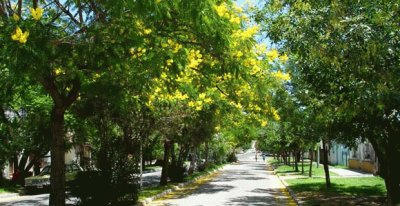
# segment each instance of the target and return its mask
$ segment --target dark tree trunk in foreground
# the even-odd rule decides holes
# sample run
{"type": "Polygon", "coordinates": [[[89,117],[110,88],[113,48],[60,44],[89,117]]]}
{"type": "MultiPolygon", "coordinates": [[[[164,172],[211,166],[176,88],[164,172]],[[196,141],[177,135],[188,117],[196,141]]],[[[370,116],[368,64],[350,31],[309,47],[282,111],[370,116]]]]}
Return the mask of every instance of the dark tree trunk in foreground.
{"type": "Polygon", "coordinates": [[[169,140],[165,140],[164,145],[164,156],[161,176],[160,181],[160,185],[167,185],[168,181],[168,174],[169,160],[170,146],[170,142],[169,140]]]}
{"type": "Polygon", "coordinates": [[[309,177],[312,177],[312,167],[313,169],[312,165],[313,167],[313,163],[314,151],[312,150],[310,150],[310,158],[309,173],[309,177]]]}
{"type": "Polygon", "coordinates": [[[391,135],[388,142],[380,141],[373,138],[368,138],[373,146],[376,153],[378,157],[379,165],[379,172],[380,176],[384,178],[387,191],[388,205],[391,206],[400,206],[400,167],[398,164],[398,159],[400,156],[400,151],[395,146],[400,144],[399,139],[396,135],[391,135]]]}
{"type": "Polygon", "coordinates": [[[54,76],[49,76],[41,82],[44,87],[51,97],[53,101],[53,106],[51,116],[51,149],[50,147],[51,155],[51,168],[50,181],[51,187],[49,203],[50,206],[65,206],[65,161],[64,118],[65,112],[68,107],[72,105],[74,101],[78,98],[81,84],[79,79],[74,79],[69,82],[70,86],[72,87],[68,93],[60,92],[58,87],[54,76]]]}
{"type": "Polygon", "coordinates": [[[331,187],[330,177],[329,173],[328,162],[328,152],[326,146],[325,140],[322,140],[323,148],[323,158],[324,164],[323,162],[325,175],[326,183],[326,187],[329,188],[331,187]]]}
{"type": "Polygon", "coordinates": [[[52,122],[51,129],[52,133],[51,146],[52,144],[51,151],[51,173],[50,178],[51,182],[50,201],[50,206],[64,206],[65,204],[65,153],[64,130],[64,119],[65,109],[59,106],[55,105],[53,109],[51,117],[52,122]]]}

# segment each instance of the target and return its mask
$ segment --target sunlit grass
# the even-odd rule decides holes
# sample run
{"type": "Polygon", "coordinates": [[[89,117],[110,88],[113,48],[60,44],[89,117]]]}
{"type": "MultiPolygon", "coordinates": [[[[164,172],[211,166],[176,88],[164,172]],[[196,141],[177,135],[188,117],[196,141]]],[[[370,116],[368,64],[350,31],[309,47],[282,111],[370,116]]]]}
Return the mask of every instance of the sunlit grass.
{"type": "Polygon", "coordinates": [[[384,196],[386,193],[386,189],[385,184],[383,179],[379,177],[364,177],[360,178],[331,178],[331,188],[326,188],[325,182],[325,178],[316,178],[294,179],[290,179],[286,181],[291,189],[296,193],[300,193],[305,191],[309,192],[313,192],[320,193],[327,195],[342,195],[365,196],[384,196]]]}

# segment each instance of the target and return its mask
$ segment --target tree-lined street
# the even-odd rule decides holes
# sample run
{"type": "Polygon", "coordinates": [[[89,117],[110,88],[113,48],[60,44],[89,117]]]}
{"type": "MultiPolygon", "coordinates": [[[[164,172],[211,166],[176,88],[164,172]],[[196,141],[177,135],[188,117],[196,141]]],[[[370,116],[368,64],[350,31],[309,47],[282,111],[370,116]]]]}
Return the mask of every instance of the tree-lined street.
{"type": "Polygon", "coordinates": [[[271,155],[277,170],[287,170],[301,177],[288,187],[314,192],[307,196],[319,198],[334,193],[347,198],[377,196],[379,201],[392,206],[400,205],[400,170],[398,166],[400,122],[400,4],[396,1],[309,1],[275,0],[261,1],[217,0],[0,0],[0,194],[48,187],[50,195],[0,198],[4,204],[13,198],[23,204],[33,203],[63,206],[71,203],[66,196],[73,196],[78,205],[131,205],[208,173],[222,165],[228,164],[215,178],[197,189],[190,195],[162,201],[171,204],[286,204],[282,187],[273,175],[265,172],[262,156],[256,156],[256,151],[271,155]],[[380,176],[342,184],[332,167],[343,167],[370,172],[380,176]],[[153,168],[162,170],[154,173],[142,174],[153,168]],[[380,189],[372,193],[364,187],[380,189]]]}

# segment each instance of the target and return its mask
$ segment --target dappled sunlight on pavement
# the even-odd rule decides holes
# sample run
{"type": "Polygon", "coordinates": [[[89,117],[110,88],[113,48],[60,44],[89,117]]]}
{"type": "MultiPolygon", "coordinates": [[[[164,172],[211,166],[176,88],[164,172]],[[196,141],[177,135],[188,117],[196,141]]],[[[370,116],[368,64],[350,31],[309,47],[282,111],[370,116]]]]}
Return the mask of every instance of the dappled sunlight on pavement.
{"type": "Polygon", "coordinates": [[[262,160],[257,161],[244,158],[239,163],[225,166],[224,169],[217,174],[212,175],[200,180],[189,186],[172,193],[150,204],[151,205],[180,205],[185,206],[216,205],[296,205],[287,192],[284,186],[278,178],[274,174],[267,172],[267,167],[262,160]]]}

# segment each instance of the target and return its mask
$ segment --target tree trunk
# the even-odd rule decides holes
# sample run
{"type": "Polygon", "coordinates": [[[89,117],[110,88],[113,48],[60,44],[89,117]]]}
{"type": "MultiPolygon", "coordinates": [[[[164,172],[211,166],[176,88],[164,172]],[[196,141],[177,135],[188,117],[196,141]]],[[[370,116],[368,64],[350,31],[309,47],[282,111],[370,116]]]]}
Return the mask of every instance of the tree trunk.
{"type": "Polygon", "coordinates": [[[209,162],[208,161],[209,153],[209,145],[207,140],[205,143],[205,163],[209,162]]]}
{"type": "Polygon", "coordinates": [[[297,159],[298,155],[299,152],[294,152],[293,155],[294,153],[294,158],[295,172],[299,172],[298,163],[298,157],[297,159]]]}
{"type": "Polygon", "coordinates": [[[34,176],[36,176],[40,174],[40,166],[39,161],[36,161],[34,165],[34,176]]]}
{"type": "Polygon", "coordinates": [[[173,167],[177,166],[177,163],[175,151],[175,145],[173,141],[171,141],[170,146],[171,144],[170,148],[171,156],[171,165],[175,166],[173,167]]]}
{"type": "Polygon", "coordinates": [[[191,158],[190,165],[188,173],[190,175],[194,173],[196,165],[196,149],[194,146],[191,150],[191,158]]]}
{"type": "Polygon", "coordinates": [[[312,177],[312,171],[313,165],[313,161],[314,153],[313,155],[314,151],[312,150],[310,150],[310,158],[309,173],[309,177],[312,177]]]}
{"type": "Polygon", "coordinates": [[[330,177],[329,173],[328,162],[328,152],[326,146],[325,140],[322,141],[323,147],[323,152],[324,168],[326,183],[326,187],[329,188],[331,187],[330,177]]]}
{"type": "Polygon", "coordinates": [[[50,177],[51,185],[51,189],[50,194],[49,205],[54,206],[64,206],[65,204],[65,154],[64,131],[64,119],[65,109],[59,107],[56,104],[53,108],[51,118],[51,129],[52,133],[51,146],[51,179],[50,177]]]}
{"type": "Polygon", "coordinates": [[[371,143],[378,158],[379,166],[379,172],[380,176],[384,178],[387,191],[388,205],[391,206],[396,206],[400,205],[400,168],[397,164],[398,160],[398,157],[400,157],[400,151],[396,150],[396,144],[389,140],[389,142],[382,142],[370,137],[368,138],[371,143]],[[386,150],[385,152],[382,150],[386,150]]]}
{"type": "Polygon", "coordinates": [[[302,172],[300,173],[304,174],[304,151],[302,151],[301,154],[301,164],[302,172]]]}
{"type": "Polygon", "coordinates": [[[167,185],[168,181],[168,174],[169,160],[170,146],[170,142],[169,140],[165,140],[164,143],[164,152],[163,163],[161,176],[160,181],[160,185],[167,185]]]}

